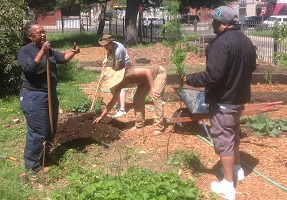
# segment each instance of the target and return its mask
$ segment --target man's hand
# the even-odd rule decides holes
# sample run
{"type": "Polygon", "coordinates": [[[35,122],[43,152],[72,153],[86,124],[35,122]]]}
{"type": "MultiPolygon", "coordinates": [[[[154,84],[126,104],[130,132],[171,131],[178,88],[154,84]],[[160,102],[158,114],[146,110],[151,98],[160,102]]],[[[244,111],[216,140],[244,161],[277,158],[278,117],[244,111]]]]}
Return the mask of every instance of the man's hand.
{"type": "Polygon", "coordinates": [[[103,60],[102,65],[105,66],[106,66],[107,62],[107,57],[103,60]]]}
{"type": "Polygon", "coordinates": [[[44,53],[45,52],[49,50],[50,48],[51,50],[51,46],[49,41],[47,41],[43,43],[41,49],[44,53]]]}
{"type": "Polygon", "coordinates": [[[74,52],[76,54],[80,53],[80,49],[76,44],[76,43],[75,41],[73,45],[72,52],[74,52]]]}
{"type": "Polygon", "coordinates": [[[102,118],[104,117],[100,116],[98,117],[94,120],[93,124],[98,123],[102,120],[102,118]]]}
{"type": "Polygon", "coordinates": [[[186,84],[186,76],[182,76],[181,79],[182,84],[186,84]]]}
{"type": "Polygon", "coordinates": [[[159,98],[161,94],[155,91],[155,88],[154,87],[150,89],[150,93],[153,99],[158,99],[159,98]]]}

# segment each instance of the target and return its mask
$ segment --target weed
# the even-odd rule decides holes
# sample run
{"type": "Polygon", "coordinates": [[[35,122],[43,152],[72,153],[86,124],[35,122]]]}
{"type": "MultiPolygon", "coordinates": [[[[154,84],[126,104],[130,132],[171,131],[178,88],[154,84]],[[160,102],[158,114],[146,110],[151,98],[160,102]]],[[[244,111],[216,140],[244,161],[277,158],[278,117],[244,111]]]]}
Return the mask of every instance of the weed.
{"type": "Polygon", "coordinates": [[[150,94],[148,94],[145,99],[145,103],[151,103],[152,101],[152,96],[151,98],[150,94]]]}
{"type": "Polygon", "coordinates": [[[192,172],[196,173],[202,169],[203,169],[204,165],[203,164],[200,160],[199,155],[193,150],[176,149],[172,154],[169,159],[168,162],[169,165],[172,165],[178,167],[182,167],[187,168],[192,170],[192,172]]]}
{"type": "Polygon", "coordinates": [[[267,84],[271,84],[274,82],[272,82],[274,74],[272,69],[271,68],[267,68],[264,72],[263,75],[265,80],[267,84]]]}
{"type": "Polygon", "coordinates": [[[249,117],[245,118],[242,122],[244,122],[254,130],[258,136],[262,136],[277,137],[283,131],[287,131],[287,119],[277,119],[273,121],[269,120],[269,119],[268,115],[264,114],[261,114],[256,117],[249,117]]]}
{"type": "MultiPolygon", "coordinates": [[[[86,102],[81,102],[76,104],[76,105],[73,106],[72,111],[72,112],[81,113],[85,113],[89,111],[91,106],[91,101],[84,101],[86,102]]],[[[95,101],[94,106],[92,110],[92,112],[98,114],[102,112],[103,108],[105,105],[105,103],[104,103],[102,98],[97,98],[95,101]]]]}

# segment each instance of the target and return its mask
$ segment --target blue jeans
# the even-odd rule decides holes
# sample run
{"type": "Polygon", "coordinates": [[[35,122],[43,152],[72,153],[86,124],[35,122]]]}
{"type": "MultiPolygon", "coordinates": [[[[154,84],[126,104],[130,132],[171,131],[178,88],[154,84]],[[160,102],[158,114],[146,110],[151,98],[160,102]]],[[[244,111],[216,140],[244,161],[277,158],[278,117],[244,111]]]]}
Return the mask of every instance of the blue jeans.
{"type": "MultiPolygon", "coordinates": [[[[46,141],[51,141],[52,143],[53,138],[51,138],[50,131],[50,125],[48,105],[48,96],[47,92],[20,90],[20,105],[26,119],[27,131],[26,138],[26,142],[24,152],[24,158],[25,166],[28,170],[32,170],[33,172],[37,172],[41,169],[42,155],[44,147],[43,144],[46,141]]],[[[52,98],[53,116],[53,124],[54,134],[56,131],[58,119],[58,113],[59,101],[55,92],[52,98]]]]}

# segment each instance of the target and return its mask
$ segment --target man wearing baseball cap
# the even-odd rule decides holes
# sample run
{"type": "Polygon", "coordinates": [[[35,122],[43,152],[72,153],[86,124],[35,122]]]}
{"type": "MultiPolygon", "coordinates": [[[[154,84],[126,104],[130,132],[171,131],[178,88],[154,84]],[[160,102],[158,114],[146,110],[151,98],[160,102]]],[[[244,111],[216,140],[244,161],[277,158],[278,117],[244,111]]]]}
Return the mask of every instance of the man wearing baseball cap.
{"type": "Polygon", "coordinates": [[[212,25],[216,36],[209,44],[206,48],[206,70],[201,72],[190,74],[183,78],[183,82],[194,87],[205,87],[205,103],[209,103],[209,109],[211,126],[210,131],[216,153],[220,156],[222,166],[223,180],[219,182],[211,182],[211,190],[226,199],[234,200],[236,193],[234,185],[234,181],[242,181],[244,178],[244,172],[240,165],[239,149],[240,139],[239,135],[240,131],[240,118],[244,108],[244,104],[249,102],[251,97],[251,77],[256,68],[256,54],[255,47],[247,36],[243,34],[239,27],[235,25],[237,21],[237,13],[233,8],[226,6],[220,6],[214,10],[214,14],[206,14],[209,18],[213,19],[212,25]]]}

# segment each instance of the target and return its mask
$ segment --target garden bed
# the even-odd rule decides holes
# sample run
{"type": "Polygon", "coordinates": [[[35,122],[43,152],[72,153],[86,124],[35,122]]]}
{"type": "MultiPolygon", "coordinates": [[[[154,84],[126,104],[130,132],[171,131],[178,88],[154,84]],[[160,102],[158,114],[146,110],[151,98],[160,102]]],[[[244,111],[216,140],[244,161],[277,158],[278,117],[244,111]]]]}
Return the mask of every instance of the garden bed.
{"type": "MultiPolygon", "coordinates": [[[[131,96],[132,96],[131,90],[128,90],[127,109],[127,114],[123,117],[117,120],[113,119],[110,123],[91,124],[94,118],[97,117],[90,114],[79,115],[64,113],[60,115],[60,121],[56,139],[63,146],[76,149],[80,147],[86,149],[86,160],[99,155],[89,145],[95,143],[100,144],[98,149],[102,151],[104,156],[104,163],[94,163],[101,168],[115,161],[122,162],[122,166],[123,170],[134,164],[149,168],[161,172],[165,172],[175,170],[184,178],[192,178],[196,180],[198,187],[202,189],[206,200],[210,195],[210,183],[220,178],[218,157],[214,152],[213,148],[202,138],[206,138],[205,130],[201,126],[187,133],[174,131],[172,125],[167,126],[164,134],[156,137],[151,134],[153,130],[152,126],[153,118],[153,104],[147,104],[146,115],[146,127],[135,131],[130,129],[134,126],[134,115],[131,96]],[[166,164],[167,158],[174,150],[179,148],[188,150],[193,149],[199,153],[201,161],[204,165],[204,169],[199,171],[199,176],[192,173],[191,170],[176,168],[166,164]],[[138,154],[143,155],[135,158],[131,155],[123,161],[122,156],[127,154],[131,148],[138,154]]],[[[287,142],[286,134],[282,134],[277,138],[259,137],[249,128],[242,125],[241,144],[240,151],[245,173],[245,180],[241,183],[237,183],[238,200],[253,199],[287,199],[287,192],[283,190],[280,186],[287,187],[287,151],[285,147],[287,142]],[[277,183],[277,184],[272,183],[266,179],[266,177],[277,183]]],[[[284,101],[284,104],[279,106],[277,111],[268,112],[270,119],[276,119],[285,118],[287,113],[286,98],[287,100],[287,85],[282,81],[276,79],[277,84],[264,84],[264,74],[266,69],[271,68],[274,70],[274,74],[282,74],[286,82],[285,74],[286,70],[265,64],[267,63],[259,63],[256,73],[259,73],[261,78],[253,81],[252,90],[252,99],[250,103],[256,103],[278,101],[284,101]]],[[[128,52],[134,63],[136,58],[143,57],[150,59],[151,64],[160,64],[170,71],[171,61],[169,60],[171,51],[170,47],[164,47],[159,43],[155,47],[143,49],[128,49],[128,52]]],[[[165,118],[171,117],[174,111],[178,108],[185,107],[172,87],[176,84],[177,80],[176,76],[168,76],[166,91],[165,118]]],[[[81,66],[90,67],[93,62],[99,64],[104,57],[104,53],[103,48],[94,47],[92,48],[82,49],[80,54],[75,57],[81,61],[81,66]]],[[[192,66],[187,71],[189,72],[203,70],[199,66],[204,66],[205,62],[203,58],[199,58],[194,54],[190,53],[185,61],[186,66],[192,66]]],[[[96,88],[97,83],[95,78],[95,82],[81,86],[81,88],[87,88],[84,92],[91,98],[94,92],[88,88],[96,88]]],[[[111,97],[110,93],[101,92],[100,95],[106,104],[111,97]]],[[[110,114],[113,115],[116,111],[112,110],[110,114]]]]}

